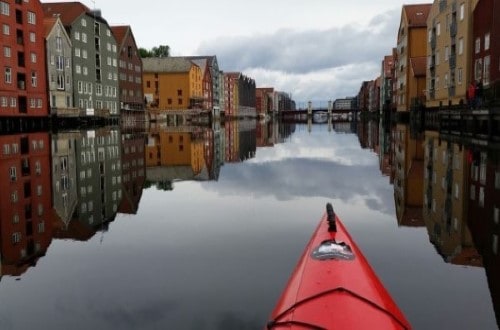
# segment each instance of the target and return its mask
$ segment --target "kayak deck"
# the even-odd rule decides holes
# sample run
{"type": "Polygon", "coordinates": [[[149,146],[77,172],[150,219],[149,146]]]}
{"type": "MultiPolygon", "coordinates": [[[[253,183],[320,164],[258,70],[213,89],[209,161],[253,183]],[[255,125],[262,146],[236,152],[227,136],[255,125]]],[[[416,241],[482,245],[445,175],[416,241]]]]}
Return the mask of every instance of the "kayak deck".
{"type": "Polygon", "coordinates": [[[271,316],[271,320],[268,324],[267,329],[410,329],[410,325],[368,263],[342,224],[333,212],[333,208],[328,204],[326,213],[322,218],[316,230],[307,246],[271,316]]]}

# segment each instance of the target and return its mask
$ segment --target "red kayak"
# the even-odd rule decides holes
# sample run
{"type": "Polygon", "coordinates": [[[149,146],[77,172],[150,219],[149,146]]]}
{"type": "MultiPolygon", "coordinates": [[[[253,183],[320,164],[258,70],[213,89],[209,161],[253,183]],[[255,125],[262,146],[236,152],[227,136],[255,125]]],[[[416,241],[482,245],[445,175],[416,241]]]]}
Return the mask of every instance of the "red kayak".
{"type": "Polygon", "coordinates": [[[334,212],[331,204],[327,204],[327,210],[292,275],[271,316],[271,320],[266,329],[412,329],[410,325],[381,282],[334,212]]]}

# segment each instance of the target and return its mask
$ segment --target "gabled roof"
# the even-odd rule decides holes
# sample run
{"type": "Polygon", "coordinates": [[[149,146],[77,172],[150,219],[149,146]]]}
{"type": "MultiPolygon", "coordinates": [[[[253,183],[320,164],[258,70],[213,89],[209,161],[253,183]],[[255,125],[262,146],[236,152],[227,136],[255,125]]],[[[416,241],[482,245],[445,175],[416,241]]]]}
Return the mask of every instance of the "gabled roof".
{"type": "Polygon", "coordinates": [[[83,4],[79,2],[46,2],[42,4],[45,17],[51,17],[59,15],[64,26],[68,26],[72,24],[78,17],[85,13],[90,13],[91,11],[88,7],[83,4]]]}
{"type": "Polygon", "coordinates": [[[412,5],[403,5],[403,11],[405,12],[408,22],[409,27],[427,27],[427,19],[432,6],[432,4],[414,4],[412,5]]]}
{"type": "Polygon", "coordinates": [[[65,27],[72,25],[81,15],[86,14],[94,18],[99,21],[107,24],[106,20],[101,17],[100,11],[94,11],[89,8],[80,2],[46,2],[42,4],[45,17],[52,17],[58,14],[62,22],[65,27]]]}
{"type": "Polygon", "coordinates": [[[418,57],[410,58],[410,62],[413,73],[415,77],[425,77],[426,75],[426,71],[427,57],[425,56],[420,56],[422,57],[418,57]]]}
{"type": "Polygon", "coordinates": [[[46,39],[50,37],[51,33],[55,30],[56,25],[60,24],[61,26],[61,32],[64,36],[69,44],[70,45],[72,44],[71,39],[68,35],[60,19],[60,17],[44,17],[44,24],[45,34],[44,36],[46,39]]]}
{"type": "Polygon", "coordinates": [[[199,66],[201,70],[203,73],[204,74],[208,65],[208,59],[204,58],[205,59],[191,59],[192,62],[199,66]]]}
{"type": "Polygon", "coordinates": [[[43,22],[44,24],[44,32],[45,30],[44,37],[46,38],[48,37],[55,25],[57,21],[57,17],[45,17],[43,22]]]}
{"type": "Polygon", "coordinates": [[[111,26],[111,28],[112,32],[115,37],[118,46],[119,45],[121,49],[121,47],[126,38],[128,32],[130,28],[130,26],[111,26]]]}
{"type": "Polygon", "coordinates": [[[189,60],[183,57],[164,57],[162,58],[143,58],[143,72],[153,72],[176,73],[190,72],[192,66],[196,66],[196,64],[189,60]]]}

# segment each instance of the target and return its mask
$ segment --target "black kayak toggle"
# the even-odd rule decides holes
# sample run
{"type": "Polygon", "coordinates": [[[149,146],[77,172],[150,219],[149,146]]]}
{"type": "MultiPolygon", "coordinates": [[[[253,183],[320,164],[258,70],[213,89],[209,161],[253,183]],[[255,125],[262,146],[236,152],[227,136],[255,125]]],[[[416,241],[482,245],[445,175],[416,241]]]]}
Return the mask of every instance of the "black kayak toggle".
{"type": "Polygon", "coordinates": [[[336,217],[332,206],[331,203],[327,203],[326,208],[328,225],[328,231],[331,232],[337,232],[336,223],[336,217]]]}

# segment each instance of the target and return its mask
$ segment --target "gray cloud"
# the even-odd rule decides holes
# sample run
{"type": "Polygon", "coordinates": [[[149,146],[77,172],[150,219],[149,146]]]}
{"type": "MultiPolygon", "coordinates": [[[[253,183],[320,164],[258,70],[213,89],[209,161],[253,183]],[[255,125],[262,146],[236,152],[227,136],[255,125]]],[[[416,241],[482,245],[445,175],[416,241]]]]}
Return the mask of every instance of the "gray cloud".
{"type": "Polygon", "coordinates": [[[379,63],[383,55],[390,52],[395,43],[397,27],[399,20],[399,11],[393,10],[373,18],[365,27],[349,25],[323,30],[298,31],[287,29],[283,29],[271,34],[242,37],[223,37],[200,45],[197,53],[216,53],[223,69],[229,71],[236,70],[241,71],[254,68],[290,73],[305,74],[333,68],[337,68],[357,63],[379,63]]]}
{"type": "Polygon", "coordinates": [[[323,30],[313,30],[301,31],[289,29],[282,29],[276,32],[246,36],[223,37],[202,43],[196,53],[201,54],[217,54],[221,69],[225,71],[240,71],[255,79],[258,87],[269,86],[291,93],[297,102],[305,102],[309,100],[329,100],[357,94],[362,81],[374,79],[380,74],[382,57],[391,53],[396,43],[396,37],[400,16],[400,10],[392,10],[376,16],[365,25],[346,25],[323,30]]]}

